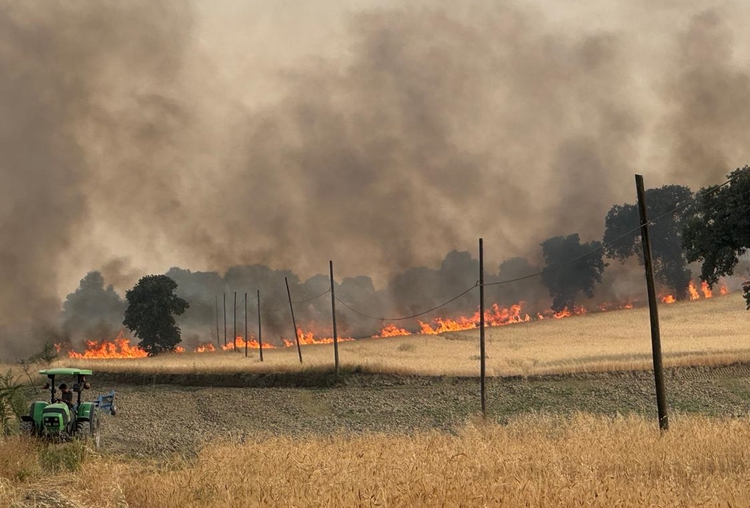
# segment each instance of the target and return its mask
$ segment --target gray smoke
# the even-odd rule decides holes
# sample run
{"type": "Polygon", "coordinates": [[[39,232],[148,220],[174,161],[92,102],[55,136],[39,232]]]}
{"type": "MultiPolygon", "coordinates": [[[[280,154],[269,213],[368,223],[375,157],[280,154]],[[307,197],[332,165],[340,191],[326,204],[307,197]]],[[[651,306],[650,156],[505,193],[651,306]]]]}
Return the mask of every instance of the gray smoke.
{"type": "Polygon", "coordinates": [[[738,54],[738,41],[728,29],[727,20],[716,11],[707,11],[693,17],[686,32],[679,36],[673,77],[667,83],[667,104],[669,113],[665,129],[668,140],[672,140],[673,148],[670,152],[670,172],[673,177],[705,186],[721,183],[732,169],[742,166],[747,161],[748,151],[747,133],[750,129],[750,108],[746,99],[750,96],[750,74],[747,67],[747,58],[743,63],[738,54]],[[738,67],[738,60],[744,65],[738,67]]]}
{"type": "Polygon", "coordinates": [[[729,1],[719,10],[704,12],[696,1],[675,1],[662,8],[644,2],[606,1],[596,13],[572,3],[563,10],[510,1],[431,2],[375,7],[368,2],[299,6],[300,14],[286,18],[265,4],[236,6],[229,2],[195,3],[174,0],[58,3],[0,0],[0,238],[0,355],[18,355],[29,345],[57,331],[62,299],[83,275],[96,268],[122,294],[140,275],[182,266],[205,273],[209,296],[200,313],[210,315],[213,293],[235,290],[232,279],[257,282],[263,271],[251,267],[261,264],[276,275],[296,273],[298,288],[320,286],[322,279],[309,279],[334,258],[342,285],[376,293],[372,312],[417,308],[417,298],[403,290],[420,287],[435,301],[454,286],[475,281],[466,258],[450,259],[467,272],[451,282],[437,282],[434,272],[446,251],[474,249],[478,236],[485,237],[490,265],[518,255],[539,264],[539,244],[548,237],[579,232],[584,242],[601,237],[604,216],[613,203],[632,202],[634,172],[648,169],[647,185],[712,183],[749,158],[744,136],[750,117],[747,52],[732,53],[749,41],[741,23],[749,15],[747,2],[729,1]],[[426,280],[418,280],[407,270],[421,265],[426,280]]]}

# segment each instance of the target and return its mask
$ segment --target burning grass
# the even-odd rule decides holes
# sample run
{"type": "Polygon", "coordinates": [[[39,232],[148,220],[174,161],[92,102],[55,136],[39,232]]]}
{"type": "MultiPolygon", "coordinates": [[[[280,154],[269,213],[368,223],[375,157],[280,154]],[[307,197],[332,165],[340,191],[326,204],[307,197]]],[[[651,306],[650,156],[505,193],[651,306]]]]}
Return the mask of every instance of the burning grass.
{"type": "Polygon", "coordinates": [[[563,417],[536,414],[514,418],[506,425],[471,423],[456,433],[417,432],[412,435],[367,434],[331,437],[263,437],[244,442],[217,442],[207,447],[194,459],[174,459],[160,463],[103,456],[86,458],[84,466],[74,472],[48,477],[32,446],[14,438],[0,443],[0,505],[33,506],[29,499],[61,498],[82,507],[132,506],[142,508],[253,506],[377,506],[408,507],[449,506],[742,506],[750,496],[750,422],[746,419],[712,419],[695,416],[674,416],[671,431],[661,436],[653,422],[635,416],[610,418],[585,414],[563,417]]]}
{"type": "MultiPolygon", "coordinates": [[[[648,310],[643,308],[589,314],[568,318],[519,323],[487,330],[488,375],[495,376],[558,374],[615,370],[650,369],[651,353],[648,310]]],[[[747,312],[739,293],[710,299],[660,306],[663,352],[666,366],[717,365],[750,361],[750,347],[746,339],[747,312]]],[[[340,343],[340,358],[344,369],[378,373],[428,375],[476,376],[478,371],[478,330],[470,330],[439,335],[416,335],[366,339],[340,343]]],[[[188,353],[165,355],[155,358],[137,358],[121,360],[62,359],[57,363],[88,367],[100,372],[154,374],[202,374],[206,375],[291,373],[318,372],[332,368],[333,348],[329,345],[309,345],[302,348],[304,363],[299,364],[296,348],[280,348],[264,351],[264,363],[259,362],[257,350],[250,350],[250,358],[245,358],[244,353],[220,352],[209,354],[188,353]]]]}

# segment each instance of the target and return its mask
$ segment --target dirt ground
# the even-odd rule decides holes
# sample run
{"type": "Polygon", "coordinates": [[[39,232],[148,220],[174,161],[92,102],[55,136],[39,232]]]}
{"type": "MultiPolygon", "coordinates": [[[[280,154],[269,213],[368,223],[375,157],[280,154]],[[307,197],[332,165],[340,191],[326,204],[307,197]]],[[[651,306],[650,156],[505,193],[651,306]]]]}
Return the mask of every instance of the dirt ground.
{"type": "MultiPolygon", "coordinates": [[[[156,385],[117,387],[118,415],[103,417],[103,452],[151,457],[194,453],[203,443],[222,437],[241,440],[266,435],[325,434],[368,431],[406,433],[418,429],[434,429],[449,432],[478,415],[480,404],[478,379],[466,378],[389,377],[359,376],[348,380],[346,385],[327,388],[221,388],[156,385]]],[[[565,414],[581,411],[611,415],[633,413],[656,417],[653,376],[650,372],[488,379],[487,405],[489,418],[502,422],[527,411],[565,414]]],[[[682,368],[667,370],[666,381],[671,414],[694,413],[715,416],[748,417],[750,408],[750,365],[716,368],[682,368]]],[[[91,391],[107,392],[112,386],[100,386],[91,391]]]]}

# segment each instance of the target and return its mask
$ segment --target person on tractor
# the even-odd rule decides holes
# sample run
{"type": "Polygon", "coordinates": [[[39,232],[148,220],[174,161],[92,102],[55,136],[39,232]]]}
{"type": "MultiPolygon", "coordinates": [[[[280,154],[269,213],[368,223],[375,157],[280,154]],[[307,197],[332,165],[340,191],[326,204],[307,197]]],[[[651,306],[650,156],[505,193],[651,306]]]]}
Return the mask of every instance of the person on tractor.
{"type": "Polygon", "coordinates": [[[64,382],[58,386],[61,392],[61,396],[59,400],[66,403],[70,408],[73,408],[73,393],[64,382]]]}

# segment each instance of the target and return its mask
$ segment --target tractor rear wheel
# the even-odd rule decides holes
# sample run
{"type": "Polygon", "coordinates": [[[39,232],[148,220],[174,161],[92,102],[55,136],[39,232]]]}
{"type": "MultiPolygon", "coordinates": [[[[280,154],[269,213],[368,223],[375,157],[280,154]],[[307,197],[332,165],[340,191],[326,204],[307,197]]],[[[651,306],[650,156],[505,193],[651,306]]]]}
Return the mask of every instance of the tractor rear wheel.
{"type": "Polygon", "coordinates": [[[83,440],[92,445],[94,449],[98,449],[100,444],[100,422],[98,413],[93,409],[90,415],[90,419],[86,421],[82,420],[77,422],[76,427],[76,434],[79,439],[83,440]]]}
{"type": "Polygon", "coordinates": [[[22,436],[34,436],[36,433],[35,427],[33,422],[27,421],[21,421],[19,429],[22,436]]]}
{"type": "Polygon", "coordinates": [[[101,436],[100,427],[100,420],[98,412],[94,409],[92,409],[91,416],[89,421],[90,427],[90,434],[92,438],[94,447],[98,449],[100,445],[101,436]]]}

